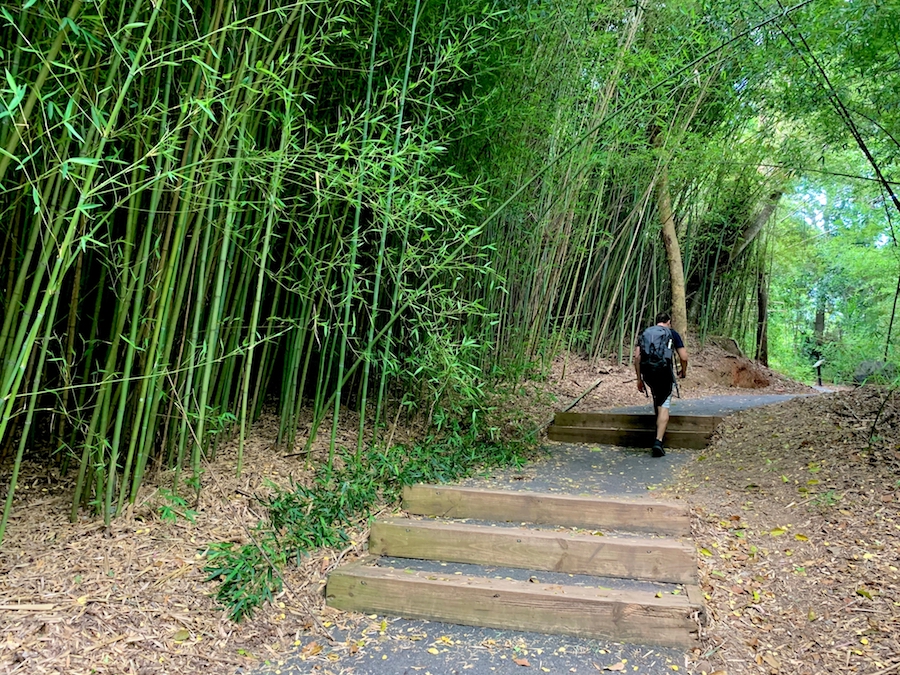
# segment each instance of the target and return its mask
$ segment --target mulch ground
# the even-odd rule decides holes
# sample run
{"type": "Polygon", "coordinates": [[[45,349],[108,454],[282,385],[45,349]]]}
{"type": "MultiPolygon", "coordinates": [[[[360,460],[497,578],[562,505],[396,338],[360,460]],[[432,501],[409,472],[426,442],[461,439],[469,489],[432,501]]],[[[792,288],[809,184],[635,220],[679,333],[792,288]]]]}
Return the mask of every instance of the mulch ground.
{"type": "Polygon", "coordinates": [[[900,395],[867,386],[857,390],[795,400],[734,415],[725,421],[712,445],[689,464],[673,494],[691,500],[694,514],[694,535],[699,551],[701,580],[710,620],[691,662],[695,673],[781,673],[802,674],[848,672],[884,675],[900,671],[900,407],[900,395]]]}
{"type": "MultiPolygon", "coordinates": [[[[850,393],[795,401],[779,407],[743,413],[728,421],[713,446],[694,461],[673,493],[695,504],[695,533],[711,621],[691,662],[695,673],[816,673],[843,670],[882,675],[900,668],[897,583],[900,413],[892,397],[878,413],[884,392],[864,389],[850,393]]],[[[310,661],[328,669],[328,659],[363,648],[358,641],[331,644],[325,634],[344,617],[323,605],[322,590],[328,571],[362,549],[366,531],[354,532],[352,546],[340,551],[317,551],[285,571],[285,592],[239,625],[228,620],[226,610],[216,604],[202,570],[208,544],[217,541],[249,542],[249,531],[263,515],[254,495],[266,492],[268,483],[306,482],[327,451],[327,440],[314,446],[310,457],[273,445],[277,420],[262,419],[246,448],[245,473],[234,476],[234,444],[223,443],[216,460],[207,464],[194,522],[176,513],[174,520],[163,519],[171,475],[153,475],[134,506],[108,529],[84,514],[70,524],[71,481],[42,466],[26,465],[5,541],[0,548],[0,673],[130,675],[155,673],[220,675],[280,658],[297,644],[305,645],[310,661]]],[[[574,357],[555,361],[543,378],[525,384],[498,403],[524,422],[539,426],[599,381],[580,405],[596,408],[643,403],[629,365],[588,362],[574,357]]],[[[687,398],[726,393],[746,393],[751,384],[759,394],[809,390],[712,346],[694,356],[682,393],[687,398]]],[[[346,414],[338,442],[352,448],[357,420],[346,414]]],[[[402,422],[393,432],[398,443],[416,437],[416,424],[402,422]]]]}

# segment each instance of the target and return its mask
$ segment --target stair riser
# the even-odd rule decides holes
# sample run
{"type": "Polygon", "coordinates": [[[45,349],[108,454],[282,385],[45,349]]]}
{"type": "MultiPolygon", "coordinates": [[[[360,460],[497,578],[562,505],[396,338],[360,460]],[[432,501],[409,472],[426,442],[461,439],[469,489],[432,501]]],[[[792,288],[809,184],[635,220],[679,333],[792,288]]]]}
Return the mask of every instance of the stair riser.
{"type": "MultiPolygon", "coordinates": [[[[654,430],[656,425],[655,414],[599,413],[556,413],[554,422],[557,426],[576,427],[609,428],[648,430],[654,430]]],[[[720,416],[703,416],[671,415],[667,427],[667,431],[696,431],[712,433],[716,427],[724,418],[720,416]]]]}
{"type": "MultiPolygon", "coordinates": [[[[548,439],[555,441],[578,443],[593,443],[603,445],[615,445],[625,447],[633,447],[650,448],[655,440],[655,431],[649,430],[578,427],[563,427],[552,424],[548,429],[548,439]]],[[[667,431],[665,437],[665,445],[671,448],[694,449],[702,449],[706,448],[711,437],[711,432],[684,431],[667,431]]]]}
{"type": "Polygon", "coordinates": [[[697,566],[693,550],[688,546],[664,540],[635,540],[585,536],[575,538],[562,534],[507,528],[477,528],[446,523],[407,521],[408,525],[380,521],[372,525],[368,550],[375,555],[541,570],[565,573],[646,580],[674,583],[697,583],[697,566]]]}
{"type": "Polygon", "coordinates": [[[653,603],[596,597],[575,597],[541,589],[525,590],[506,588],[501,584],[471,584],[460,579],[447,581],[429,580],[402,574],[357,577],[347,568],[331,573],[326,595],[328,605],[342,610],[398,615],[406,618],[432,620],[510,630],[534,631],[588,638],[640,643],[688,649],[696,645],[696,625],[690,614],[698,609],[688,604],[685,598],[675,603],[661,601],[653,603]]]}
{"type": "Polygon", "coordinates": [[[619,530],[680,536],[690,534],[690,516],[686,507],[647,500],[623,501],[549,494],[424,485],[416,485],[404,488],[403,507],[409,513],[461,519],[466,518],[489,521],[503,521],[520,523],[549,524],[603,530],[619,530]]]}

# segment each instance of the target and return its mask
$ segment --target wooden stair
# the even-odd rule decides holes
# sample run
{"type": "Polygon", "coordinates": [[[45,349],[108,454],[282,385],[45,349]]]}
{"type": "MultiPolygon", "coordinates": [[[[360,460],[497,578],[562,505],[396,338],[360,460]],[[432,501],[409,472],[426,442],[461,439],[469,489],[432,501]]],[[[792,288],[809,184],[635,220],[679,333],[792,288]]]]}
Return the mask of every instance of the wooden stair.
{"type": "Polygon", "coordinates": [[[358,612],[391,614],[410,618],[685,648],[695,645],[698,619],[703,617],[703,603],[697,583],[697,566],[693,546],[675,538],[690,531],[686,506],[646,500],[622,500],[418,484],[404,490],[404,508],[415,517],[380,520],[371,527],[368,557],[335,570],[328,578],[325,601],[334,608],[358,612]],[[522,580],[492,576],[500,569],[523,569],[522,580]],[[617,590],[611,579],[630,580],[617,590]],[[405,559],[400,570],[391,558],[405,559]],[[440,561],[430,568],[422,561],[440,561]],[[466,570],[452,572],[454,563],[466,570]],[[466,523],[446,518],[478,520],[466,523]]]}
{"type": "MultiPolygon", "coordinates": [[[[548,439],[556,441],[590,443],[649,448],[655,439],[655,416],[650,414],[607,413],[556,413],[554,422],[548,429],[548,439]]],[[[693,449],[702,449],[707,446],[715,428],[724,418],[720,416],[682,415],[671,415],[665,437],[666,447],[693,449]]]]}

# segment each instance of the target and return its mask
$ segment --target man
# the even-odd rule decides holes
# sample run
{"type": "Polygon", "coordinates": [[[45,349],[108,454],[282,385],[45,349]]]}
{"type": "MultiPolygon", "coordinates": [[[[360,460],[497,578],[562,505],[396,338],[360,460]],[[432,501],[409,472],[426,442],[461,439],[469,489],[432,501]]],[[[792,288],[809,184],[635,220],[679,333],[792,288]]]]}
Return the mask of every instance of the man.
{"type": "Polygon", "coordinates": [[[656,438],[652,448],[652,457],[661,457],[665,455],[663,441],[669,418],[669,411],[674,381],[673,353],[677,353],[680,362],[679,377],[686,378],[688,355],[682,338],[678,332],[672,329],[670,315],[663,312],[656,315],[656,324],[645,330],[640,337],[634,351],[633,361],[637,378],[637,387],[640,392],[645,392],[645,387],[649,388],[652,396],[656,421],[656,438]]]}

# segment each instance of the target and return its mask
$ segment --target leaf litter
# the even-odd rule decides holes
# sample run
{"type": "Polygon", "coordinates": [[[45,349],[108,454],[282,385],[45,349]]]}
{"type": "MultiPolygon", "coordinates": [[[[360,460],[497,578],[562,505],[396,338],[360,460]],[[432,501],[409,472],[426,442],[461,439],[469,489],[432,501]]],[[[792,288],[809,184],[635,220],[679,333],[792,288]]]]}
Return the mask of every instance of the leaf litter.
{"type": "Polygon", "coordinates": [[[694,456],[670,494],[691,501],[701,583],[710,623],[702,629],[701,646],[692,653],[692,672],[815,674],[827,672],[900,673],[900,446],[900,395],[882,388],[867,387],[794,400],[733,415],[722,422],[709,448],[694,456]]]}

